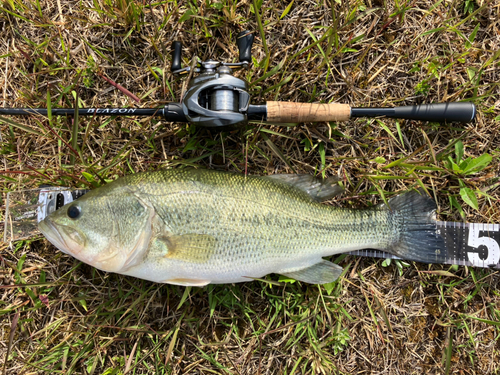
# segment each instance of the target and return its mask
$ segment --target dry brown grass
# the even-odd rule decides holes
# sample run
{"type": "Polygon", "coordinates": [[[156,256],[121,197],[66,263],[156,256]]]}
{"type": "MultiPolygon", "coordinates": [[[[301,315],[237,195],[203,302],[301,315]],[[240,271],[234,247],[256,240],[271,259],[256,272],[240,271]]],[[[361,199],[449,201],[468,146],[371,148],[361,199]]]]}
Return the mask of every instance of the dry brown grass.
{"type": "MultiPolygon", "coordinates": [[[[471,99],[480,109],[476,123],[462,126],[386,120],[359,120],[342,123],[301,124],[290,128],[255,124],[245,129],[221,134],[156,119],[124,119],[80,118],[77,144],[82,153],[72,160],[69,146],[73,124],[70,118],[11,118],[41,134],[36,135],[1,122],[2,192],[49,183],[74,187],[93,186],[129,173],[190,164],[251,174],[324,172],[343,176],[347,192],[331,204],[360,207],[380,201],[379,190],[388,195],[413,187],[420,181],[436,194],[441,220],[462,221],[458,208],[450,206],[450,197],[456,198],[469,222],[499,223],[500,91],[500,3],[496,1],[348,1],[295,1],[284,18],[280,17],[290,2],[264,1],[259,11],[263,26],[261,34],[251,1],[222,1],[193,6],[192,2],[109,0],[56,1],[6,0],[0,7],[1,88],[4,107],[46,107],[48,90],[53,107],[73,107],[75,90],[86,107],[154,107],[179,99],[183,84],[169,73],[171,41],[182,40],[185,65],[191,56],[229,61],[238,59],[233,35],[246,28],[256,33],[253,55],[258,65],[238,74],[252,83],[281,63],[281,69],[263,81],[252,84],[253,104],[268,100],[342,102],[357,106],[386,106],[471,99]],[[446,164],[457,140],[463,141],[466,156],[493,155],[493,162],[481,173],[458,177],[446,164]],[[459,196],[460,184],[489,194],[491,198],[479,195],[479,210],[466,205],[459,196]],[[98,76],[100,72],[141,98],[140,106],[98,76]],[[405,157],[405,164],[384,169],[389,163],[405,157]]],[[[100,272],[56,251],[45,240],[22,241],[14,250],[2,245],[0,273],[0,359],[6,360],[7,374],[118,374],[127,373],[328,374],[488,374],[499,373],[500,279],[495,271],[459,267],[452,277],[420,271],[450,270],[447,266],[412,264],[399,272],[397,266],[383,267],[380,260],[350,257],[340,260],[348,272],[331,290],[298,283],[274,286],[261,282],[194,289],[155,284],[128,277],[100,272]]]]}

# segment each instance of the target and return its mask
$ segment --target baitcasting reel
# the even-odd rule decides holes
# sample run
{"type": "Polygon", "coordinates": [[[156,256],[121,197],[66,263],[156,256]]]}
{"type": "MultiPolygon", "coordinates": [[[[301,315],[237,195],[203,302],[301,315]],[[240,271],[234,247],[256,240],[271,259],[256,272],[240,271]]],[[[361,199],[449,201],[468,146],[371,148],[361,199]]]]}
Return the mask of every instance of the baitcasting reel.
{"type": "MultiPolygon", "coordinates": [[[[194,72],[199,73],[196,77],[192,78],[182,101],[181,106],[185,116],[189,122],[206,127],[223,127],[247,124],[250,99],[247,82],[232,75],[232,69],[246,69],[251,63],[251,50],[254,37],[248,30],[238,33],[237,40],[237,45],[239,49],[239,63],[227,63],[210,60],[197,63],[194,72]]],[[[179,75],[189,73],[192,67],[181,68],[181,55],[182,43],[177,41],[172,44],[173,53],[172,58],[172,74],[179,75]]]]}

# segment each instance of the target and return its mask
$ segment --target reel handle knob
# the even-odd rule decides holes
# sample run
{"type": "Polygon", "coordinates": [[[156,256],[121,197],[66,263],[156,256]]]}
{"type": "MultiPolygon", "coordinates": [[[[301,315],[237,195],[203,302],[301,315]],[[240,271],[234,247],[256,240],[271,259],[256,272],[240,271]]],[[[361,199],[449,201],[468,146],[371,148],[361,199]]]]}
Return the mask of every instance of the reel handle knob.
{"type": "Polygon", "coordinates": [[[182,69],[181,63],[182,43],[178,41],[174,41],[172,44],[172,51],[173,49],[172,56],[172,60],[171,71],[174,72],[178,70],[182,69]]]}
{"type": "Polygon", "coordinates": [[[239,62],[246,62],[250,64],[252,60],[251,51],[254,39],[254,35],[250,31],[246,30],[241,32],[237,35],[237,41],[236,41],[239,51],[239,62]]]}

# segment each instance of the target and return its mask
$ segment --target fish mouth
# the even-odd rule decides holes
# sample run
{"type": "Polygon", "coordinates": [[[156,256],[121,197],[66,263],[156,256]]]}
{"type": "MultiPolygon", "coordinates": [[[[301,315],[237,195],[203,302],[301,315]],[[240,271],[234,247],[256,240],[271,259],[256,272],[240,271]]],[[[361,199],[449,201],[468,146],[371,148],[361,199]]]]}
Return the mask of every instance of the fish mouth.
{"type": "Polygon", "coordinates": [[[62,252],[71,256],[85,263],[102,270],[114,272],[122,270],[124,259],[117,257],[118,250],[113,246],[109,246],[106,251],[94,253],[85,249],[86,243],[85,236],[78,230],[73,227],[55,222],[48,217],[38,223],[38,229],[47,239],[50,242],[62,252]]]}
{"type": "Polygon", "coordinates": [[[68,254],[68,247],[65,242],[63,238],[59,232],[56,227],[49,218],[46,218],[38,223],[38,228],[43,235],[55,246],[61,251],[68,254]]]}
{"type": "Polygon", "coordinates": [[[64,224],[59,229],[48,216],[45,219],[38,223],[38,228],[40,231],[47,239],[50,242],[55,246],[62,252],[76,257],[80,253],[84,246],[84,244],[78,242],[73,239],[67,234],[65,229],[70,229],[70,232],[74,232],[72,237],[81,238],[81,235],[77,231],[72,228],[65,228],[64,224]]]}

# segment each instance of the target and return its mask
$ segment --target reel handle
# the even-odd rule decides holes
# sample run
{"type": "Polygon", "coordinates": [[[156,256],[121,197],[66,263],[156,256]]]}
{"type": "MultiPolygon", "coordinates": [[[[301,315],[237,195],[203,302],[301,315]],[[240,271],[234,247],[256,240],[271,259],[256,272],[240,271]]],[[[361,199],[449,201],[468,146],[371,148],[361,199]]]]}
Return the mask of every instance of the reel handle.
{"type": "Polygon", "coordinates": [[[252,60],[251,51],[254,39],[254,35],[250,31],[247,30],[240,32],[237,36],[236,42],[239,50],[239,61],[243,63],[245,62],[250,64],[252,60]]]}
{"type": "Polygon", "coordinates": [[[174,72],[179,70],[182,69],[181,62],[182,47],[182,43],[178,41],[174,41],[172,44],[172,51],[173,49],[172,56],[172,60],[171,71],[174,72]]]}

